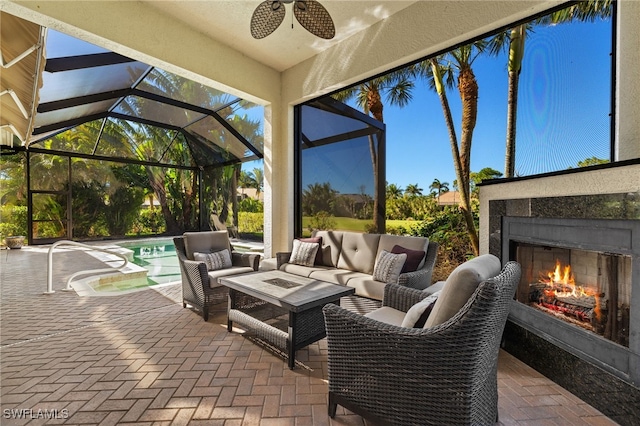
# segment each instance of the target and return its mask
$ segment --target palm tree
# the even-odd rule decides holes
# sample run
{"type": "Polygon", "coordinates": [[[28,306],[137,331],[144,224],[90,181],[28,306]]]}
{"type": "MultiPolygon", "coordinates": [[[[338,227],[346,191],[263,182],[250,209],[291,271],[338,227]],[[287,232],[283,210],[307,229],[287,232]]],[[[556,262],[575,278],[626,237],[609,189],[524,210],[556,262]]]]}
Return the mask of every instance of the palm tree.
{"type": "Polygon", "coordinates": [[[450,191],[449,190],[449,183],[447,182],[443,182],[439,181],[436,177],[429,187],[430,191],[431,189],[433,194],[434,192],[438,198],[442,193],[450,191]]]}
{"type": "MultiPolygon", "coordinates": [[[[357,104],[365,114],[370,115],[380,122],[384,122],[382,96],[391,105],[405,107],[412,98],[412,91],[414,84],[411,74],[407,70],[402,69],[368,81],[333,95],[336,100],[343,102],[355,98],[357,104]]],[[[374,189],[373,226],[378,232],[383,233],[384,229],[383,223],[380,223],[380,219],[385,217],[384,211],[378,214],[385,204],[380,202],[378,195],[378,177],[379,166],[375,144],[372,136],[369,136],[369,144],[374,176],[374,189]]]]}
{"type": "Polygon", "coordinates": [[[395,184],[387,184],[386,193],[386,197],[389,199],[396,199],[401,198],[403,194],[403,190],[395,184]]]}
{"type": "Polygon", "coordinates": [[[519,77],[521,72],[527,34],[531,32],[533,25],[538,24],[552,25],[570,22],[576,19],[582,21],[593,21],[599,17],[603,18],[611,16],[612,10],[611,5],[613,0],[590,0],[580,2],[561,10],[557,11],[531,22],[522,24],[507,31],[498,34],[490,39],[490,50],[492,54],[496,54],[508,47],[508,87],[505,165],[504,175],[506,178],[513,177],[515,173],[515,157],[516,139],[517,107],[519,83],[519,77]]]}
{"type": "Polygon", "coordinates": [[[476,123],[477,115],[478,84],[472,69],[473,61],[486,50],[487,42],[482,39],[473,43],[459,47],[442,55],[434,57],[424,61],[413,67],[414,72],[427,78],[431,88],[435,90],[439,97],[448,131],[460,195],[460,208],[463,214],[474,254],[479,255],[479,240],[471,207],[470,192],[470,157],[473,132],[476,123]],[[458,141],[448,100],[446,94],[446,89],[454,86],[455,79],[462,105],[462,119],[460,143],[458,141]]]}
{"type": "Polygon", "coordinates": [[[252,173],[253,177],[253,185],[252,187],[256,189],[256,196],[260,196],[259,195],[262,191],[262,190],[264,183],[264,176],[263,169],[258,168],[254,168],[252,173]]]}
{"type": "Polygon", "coordinates": [[[422,194],[423,189],[418,186],[418,184],[410,184],[405,188],[404,195],[410,197],[414,197],[421,196],[422,194]]]}

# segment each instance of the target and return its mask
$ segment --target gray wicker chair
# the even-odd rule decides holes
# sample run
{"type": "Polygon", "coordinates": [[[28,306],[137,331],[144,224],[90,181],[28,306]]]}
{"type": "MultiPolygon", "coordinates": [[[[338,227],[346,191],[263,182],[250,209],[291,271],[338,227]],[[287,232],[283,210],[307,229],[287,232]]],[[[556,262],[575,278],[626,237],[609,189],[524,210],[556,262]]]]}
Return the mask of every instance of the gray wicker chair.
{"type": "MultiPolygon", "coordinates": [[[[226,302],[228,293],[228,288],[220,285],[211,286],[211,279],[205,263],[195,261],[189,258],[185,245],[184,236],[173,237],[181,271],[183,300],[183,307],[187,307],[188,304],[201,311],[204,321],[208,321],[208,316],[212,305],[226,302]]],[[[226,231],[222,232],[216,231],[209,231],[208,234],[221,234],[226,235],[227,243],[231,249],[232,265],[234,266],[225,274],[230,275],[236,273],[245,273],[258,270],[260,259],[258,254],[241,253],[233,251],[233,248],[228,241],[228,235],[226,231]]]]}
{"type": "MultiPolygon", "coordinates": [[[[508,262],[497,277],[482,282],[464,306],[448,321],[428,329],[392,326],[346,310],[334,304],[324,306],[328,346],[329,414],[333,419],[338,404],[351,411],[382,424],[405,425],[478,425],[495,424],[497,417],[497,362],[501,338],[520,274],[520,264],[508,262]]],[[[420,291],[388,284],[383,304],[405,311],[423,296],[420,291]]]]}

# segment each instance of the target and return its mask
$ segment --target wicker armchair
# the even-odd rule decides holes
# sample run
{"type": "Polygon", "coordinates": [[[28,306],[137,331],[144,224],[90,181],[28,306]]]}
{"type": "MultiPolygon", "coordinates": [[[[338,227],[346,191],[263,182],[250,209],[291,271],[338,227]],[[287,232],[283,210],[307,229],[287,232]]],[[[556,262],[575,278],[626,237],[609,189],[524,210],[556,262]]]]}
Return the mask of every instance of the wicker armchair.
{"type": "MultiPolygon", "coordinates": [[[[448,321],[430,328],[406,328],[389,325],[330,304],[324,307],[328,346],[329,414],[333,419],[338,404],[360,415],[383,424],[404,425],[476,425],[494,424],[497,419],[497,362],[501,338],[520,274],[520,265],[514,262],[508,262],[497,277],[481,282],[467,303],[448,321]]],[[[423,296],[411,289],[388,285],[383,303],[404,311],[423,296]]]]}
{"type": "Polygon", "coordinates": [[[258,254],[241,253],[233,251],[227,231],[209,231],[196,233],[185,233],[184,236],[174,237],[173,239],[180,265],[182,281],[183,305],[186,309],[187,303],[201,311],[204,321],[208,321],[208,315],[212,305],[227,301],[228,289],[218,283],[218,277],[223,276],[258,271],[260,259],[258,254]],[[193,251],[200,251],[204,252],[215,251],[222,248],[230,248],[233,267],[217,271],[208,271],[205,262],[193,261],[193,251]],[[197,244],[192,244],[192,249],[188,250],[185,244],[185,238],[198,239],[197,244]]]}

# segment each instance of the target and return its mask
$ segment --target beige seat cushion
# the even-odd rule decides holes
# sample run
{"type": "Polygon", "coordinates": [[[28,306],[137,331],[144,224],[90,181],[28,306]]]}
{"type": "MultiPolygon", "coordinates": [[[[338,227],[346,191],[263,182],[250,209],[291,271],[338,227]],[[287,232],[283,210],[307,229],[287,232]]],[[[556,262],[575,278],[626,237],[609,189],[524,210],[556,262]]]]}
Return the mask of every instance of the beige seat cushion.
{"type": "Polygon", "coordinates": [[[371,278],[371,276],[363,273],[350,271],[350,270],[329,268],[325,270],[317,270],[312,272],[308,277],[324,281],[342,285],[346,285],[349,280],[353,278],[362,277],[366,277],[371,278]]]}
{"type": "Polygon", "coordinates": [[[289,273],[305,277],[309,277],[311,273],[317,271],[321,271],[329,269],[329,267],[323,266],[305,266],[288,263],[284,263],[286,264],[281,265],[280,270],[289,273]]]}
{"type": "Polygon", "coordinates": [[[485,280],[497,276],[501,270],[501,265],[500,260],[495,256],[490,254],[486,254],[477,257],[460,265],[449,275],[428,319],[425,324],[424,328],[432,327],[444,323],[452,317],[461,309],[471,296],[479,284],[485,280]]]}
{"type": "Polygon", "coordinates": [[[220,287],[219,278],[234,275],[254,272],[253,268],[251,267],[234,266],[234,267],[223,269],[211,271],[208,272],[209,280],[209,284],[210,288],[220,287]]]}
{"type": "Polygon", "coordinates": [[[401,326],[405,316],[405,313],[399,310],[387,306],[383,306],[374,310],[365,314],[366,317],[380,321],[390,325],[401,326]]]}
{"type": "Polygon", "coordinates": [[[357,295],[377,300],[383,300],[385,283],[380,281],[375,280],[369,275],[360,274],[360,275],[351,277],[346,283],[347,286],[354,288],[357,295]]]}

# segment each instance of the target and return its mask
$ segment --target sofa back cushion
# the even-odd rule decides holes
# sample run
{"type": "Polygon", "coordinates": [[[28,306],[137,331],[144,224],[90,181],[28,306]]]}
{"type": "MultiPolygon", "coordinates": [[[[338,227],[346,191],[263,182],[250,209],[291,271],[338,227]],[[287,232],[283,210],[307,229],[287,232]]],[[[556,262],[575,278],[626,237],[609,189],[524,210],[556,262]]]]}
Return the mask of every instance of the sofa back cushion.
{"type": "MultiPolygon", "coordinates": [[[[429,242],[429,238],[423,237],[402,236],[383,234],[380,239],[376,255],[377,258],[382,250],[390,252],[403,252],[401,251],[394,251],[393,249],[396,245],[410,250],[427,252],[429,242]]],[[[417,269],[419,269],[424,263],[425,255],[419,263],[417,269]]]]}
{"type": "Polygon", "coordinates": [[[360,272],[367,274],[372,274],[377,256],[380,234],[367,234],[351,232],[345,232],[343,235],[341,252],[336,266],[341,269],[360,272]]]}
{"type": "Polygon", "coordinates": [[[485,254],[463,263],[454,269],[448,277],[440,294],[423,328],[429,328],[444,323],[452,317],[464,306],[481,282],[496,276],[501,272],[501,262],[497,257],[491,254],[485,254]]]}
{"type": "Polygon", "coordinates": [[[322,251],[322,265],[332,267],[336,267],[340,255],[342,244],[343,232],[333,231],[315,231],[313,235],[315,237],[322,237],[322,244],[320,248],[322,251]]]}
{"type": "Polygon", "coordinates": [[[189,260],[194,260],[194,252],[205,253],[211,253],[222,250],[227,249],[231,252],[231,248],[227,231],[206,231],[202,232],[185,232],[183,235],[186,255],[189,260]]]}

